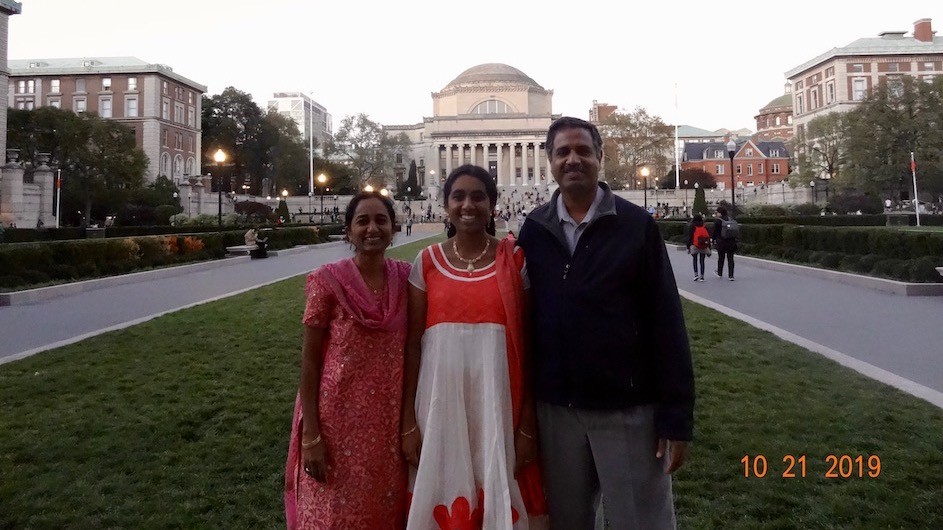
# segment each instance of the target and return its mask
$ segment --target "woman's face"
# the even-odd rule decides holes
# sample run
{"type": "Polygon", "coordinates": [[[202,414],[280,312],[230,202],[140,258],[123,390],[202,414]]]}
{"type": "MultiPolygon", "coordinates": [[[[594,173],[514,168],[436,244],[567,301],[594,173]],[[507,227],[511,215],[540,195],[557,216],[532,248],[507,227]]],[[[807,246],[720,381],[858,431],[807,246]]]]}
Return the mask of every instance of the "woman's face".
{"type": "Polygon", "coordinates": [[[362,199],[357,205],[350,227],[347,228],[347,236],[356,253],[383,253],[390,244],[392,239],[393,228],[388,209],[380,200],[373,198],[362,199]]]}
{"type": "Polygon", "coordinates": [[[493,207],[487,194],[484,183],[472,176],[462,175],[454,181],[448,197],[447,208],[449,219],[458,232],[484,232],[491,219],[493,207]]]}

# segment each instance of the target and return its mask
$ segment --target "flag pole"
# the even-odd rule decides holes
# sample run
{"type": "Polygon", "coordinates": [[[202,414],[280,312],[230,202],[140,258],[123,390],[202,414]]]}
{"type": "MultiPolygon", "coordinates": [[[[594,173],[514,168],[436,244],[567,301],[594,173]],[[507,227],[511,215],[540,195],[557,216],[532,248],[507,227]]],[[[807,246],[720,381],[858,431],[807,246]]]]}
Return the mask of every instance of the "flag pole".
{"type": "Polygon", "coordinates": [[[61,168],[57,169],[56,186],[56,221],[55,228],[59,229],[60,225],[61,199],[61,168]]]}
{"type": "Polygon", "coordinates": [[[675,190],[680,189],[680,163],[679,130],[679,121],[678,98],[678,87],[676,82],[675,85],[675,122],[674,133],[675,169],[676,185],[675,190]]]}
{"type": "Polygon", "coordinates": [[[918,227],[921,226],[920,220],[919,203],[917,192],[916,169],[916,165],[915,161],[914,152],[911,152],[911,169],[913,181],[914,197],[914,206],[916,217],[916,224],[918,227]]]}

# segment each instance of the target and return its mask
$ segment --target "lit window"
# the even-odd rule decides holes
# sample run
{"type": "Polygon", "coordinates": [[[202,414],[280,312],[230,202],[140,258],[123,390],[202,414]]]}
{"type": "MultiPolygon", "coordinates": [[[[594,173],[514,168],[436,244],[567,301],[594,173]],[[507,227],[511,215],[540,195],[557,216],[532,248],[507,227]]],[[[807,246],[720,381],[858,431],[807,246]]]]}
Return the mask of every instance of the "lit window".
{"type": "Polygon", "coordinates": [[[17,81],[17,88],[16,93],[21,94],[26,92],[26,84],[25,80],[21,80],[17,81]]]}
{"type": "Polygon", "coordinates": [[[60,80],[58,79],[54,79],[50,81],[50,92],[53,93],[60,93],[60,80]]]}
{"type": "Polygon", "coordinates": [[[102,78],[102,87],[103,91],[110,91],[111,89],[111,78],[109,77],[104,77],[106,78],[102,78]]]}
{"type": "Polygon", "coordinates": [[[129,77],[128,80],[128,91],[136,91],[137,89],[137,78],[135,77],[129,77]]]}
{"type": "Polygon", "coordinates": [[[35,93],[35,81],[33,80],[28,80],[27,83],[27,93],[35,93]]]}

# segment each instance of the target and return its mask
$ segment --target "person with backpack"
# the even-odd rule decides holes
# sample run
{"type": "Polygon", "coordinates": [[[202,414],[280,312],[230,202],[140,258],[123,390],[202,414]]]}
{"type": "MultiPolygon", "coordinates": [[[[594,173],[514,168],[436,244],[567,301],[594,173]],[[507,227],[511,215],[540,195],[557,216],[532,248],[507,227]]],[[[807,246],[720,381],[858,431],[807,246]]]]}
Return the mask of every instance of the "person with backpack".
{"type": "Polygon", "coordinates": [[[718,253],[718,262],[716,273],[718,277],[723,277],[723,269],[725,261],[728,263],[728,277],[729,281],[734,281],[734,255],[738,248],[738,244],[740,236],[740,226],[733,218],[729,216],[726,207],[722,206],[718,206],[716,210],[716,218],[714,222],[712,238],[718,253]]]}
{"type": "Polygon", "coordinates": [[[695,213],[689,226],[687,246],[689,254],[692,256],[692,262],[695,276],[693,281],[704,281],[705,258],[711,255],[711,237],[704,223],[703,216],[695,213]]]}

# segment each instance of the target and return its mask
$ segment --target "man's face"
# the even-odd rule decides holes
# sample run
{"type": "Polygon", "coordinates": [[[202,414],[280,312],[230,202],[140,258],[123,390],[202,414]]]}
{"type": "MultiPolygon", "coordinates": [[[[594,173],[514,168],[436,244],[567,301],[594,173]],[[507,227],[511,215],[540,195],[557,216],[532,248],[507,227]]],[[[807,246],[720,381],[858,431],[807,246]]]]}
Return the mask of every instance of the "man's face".
{"type": "Polygon", "coordinates": [[[550,154],[551,172],[564,195],[577,196],[587,195],[594,192],[597,186],[601,152],[597,153],[593,144],[590,132],[582,128],[567,128],[558,130],[553,140],[553,149],[550,154]]]}

